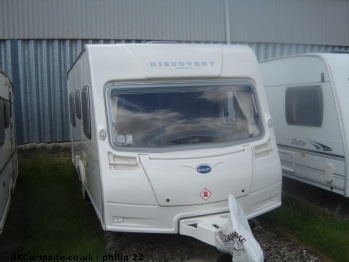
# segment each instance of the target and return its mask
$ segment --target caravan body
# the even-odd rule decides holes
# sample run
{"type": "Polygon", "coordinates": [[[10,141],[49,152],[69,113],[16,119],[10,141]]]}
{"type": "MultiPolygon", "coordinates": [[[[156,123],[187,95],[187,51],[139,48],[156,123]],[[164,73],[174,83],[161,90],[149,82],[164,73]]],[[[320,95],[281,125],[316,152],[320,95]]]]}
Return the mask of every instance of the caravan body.
{"type": "Polygon", "coordinates": [[[0,233],[2,232],[11,201],[11,193],[13,192],[18,172],[15,130],[14,111],[14,96],[11,82],[4,72],[0,69],[0,233]]]}
{"type": "Polygon", "coordinates": [[[349,184],[348,175],[349,104],[347,100],[349,96],[349,54],[306,54],[269,60],[260,63],[261,71],[265,86],[270,109],[273,120],[282,165],[283,175],[315,186],[335,192],[348,197],[349,193],[348,188],[349,184]]]}
{"type": "Polygon", "coordinates": [[[267,104],[256,58],[249,48],[242,46],[174,44],[119,44],[115,45],[87,45],[68,73],[68,81],[72,145],[72,160],[81,178],[83,191],[87,193],[105,230],[135,232],[181,233],[181,227],[185,227],[184,220],[189,218],[198,221],[198,217],[215,214],[226,214],[228,210],[227,198],[231,192],[245,209],[248,219],[280,206],[281,169],[267,104]]]}

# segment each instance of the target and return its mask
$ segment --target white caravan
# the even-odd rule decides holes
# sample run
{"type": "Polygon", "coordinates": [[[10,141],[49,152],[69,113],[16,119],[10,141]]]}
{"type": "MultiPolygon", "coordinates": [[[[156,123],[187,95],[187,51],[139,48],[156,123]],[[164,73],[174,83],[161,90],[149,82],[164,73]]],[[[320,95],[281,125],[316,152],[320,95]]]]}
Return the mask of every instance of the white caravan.
{"type": "Polygon", "coordinates": [[[349,96],[349,54],[306,54],[295,56],[279,58],[261,62],[260,66],[271,113],[273,118],[276,137],[284,176],[291,178],[349,197],[349,181],[348,177],[349,165],[348,157],[349,141],[349,104],[347,100],[349,96]]]}
{"type": "Polygon", "coordinates": [[[2,232],[9,209],[11,198],[11,193],[13,192],[18,173],[16,141],[15,132],[14,107],[14,98],[12,85],[9,79],[4,72],[0,68],[0,234],[2,232]]]}
{"type": "Polygon", "coordinates": [[[281,168],[270,116],[257,61],[253,52],[246,46],[178,44],[117,44],[113,45],[87,45],[68,73],[68,94],[70,113],[72,145],[72,159],[82,183],[83,193],[87,193],[104,229],[109,231],[173,233],[192,235],[208,243],[214,242],[214,235],[204,225],[211,222],[217,225],[226,218],[229,211],[227,199],[230,192],[235,196],[244,209],[249,219],[281,206],[281,168]]]}

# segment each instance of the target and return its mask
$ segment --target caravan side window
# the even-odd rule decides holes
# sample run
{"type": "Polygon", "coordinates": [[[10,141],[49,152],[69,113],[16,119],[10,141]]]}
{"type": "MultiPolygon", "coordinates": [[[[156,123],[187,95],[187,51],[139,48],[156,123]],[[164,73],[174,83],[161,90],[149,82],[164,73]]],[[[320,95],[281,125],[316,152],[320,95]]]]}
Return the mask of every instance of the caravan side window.
{"type": "Polygon", "coordinates": [[[84,134],[87,138],[91,139],[91,128],[90,111],[89,92],[89,88],[88,86],[84,86],[81,91],[81,104],[83,127],[84,134]]]}
{"type": "Polygon", "coordinates": [[[4,101],[0,96],[0,146],[4,144],[5,140],[5,127],[4,110],[4,101]]]}
{"type": "Polygon", "coordinates": [[[4,125],[6,130],[10,125],[10,121],[11,115],[10,110],[11,112],[10,106],[10,102],[6,100],[3,101],[4,107],[3,105],[4,111],[4,125]]]}
{"type": "Polygon", "coordinates": [[[317,127],[321,127],[323,118],[323,96],[322,91],[320,86],[308,86],[304,87],[291,87],[287,88],[286,93],[285,99],[286,111],[286,116],[287,124],[291,125],[295,125],[317,127]]]}
{"type": "Polygon", "coordinates": [[[13,112],[13,108],[11,107],[13,107],[12,94],[13,93],[9,92],[9,97],[10,111],[10,118],[12,119],[13,112]]]}
{"type": "Polygon", "coordinates": [[[78,119],[81,119],[81,103],[80,90],[76,90],[75,93],[75,109],[76,115],[78,119]]]}
{"type": "Polygon", "coordinates": [[[69,95],[69,102],[70,116],[70,120],[71,124],[75,127],[76,126],[75,117],[75,113],[74,96],[74,92],[71,92],[69,95]]]}

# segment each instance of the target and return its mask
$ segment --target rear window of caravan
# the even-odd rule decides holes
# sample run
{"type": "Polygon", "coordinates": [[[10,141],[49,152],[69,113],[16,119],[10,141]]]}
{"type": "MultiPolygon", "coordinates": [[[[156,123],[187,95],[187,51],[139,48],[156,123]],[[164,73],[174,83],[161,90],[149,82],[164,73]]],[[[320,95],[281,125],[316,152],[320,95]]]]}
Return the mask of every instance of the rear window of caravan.
{"type": "Polygon", "coordinates": [[[306,126],[315,127],[321,127],[323,119],[323,96],[321,86],[307,86],[303,87],[288,87],[286,91],[285,101],[286,111],[286,116],[287,124],[292,125],[306,126]]]}

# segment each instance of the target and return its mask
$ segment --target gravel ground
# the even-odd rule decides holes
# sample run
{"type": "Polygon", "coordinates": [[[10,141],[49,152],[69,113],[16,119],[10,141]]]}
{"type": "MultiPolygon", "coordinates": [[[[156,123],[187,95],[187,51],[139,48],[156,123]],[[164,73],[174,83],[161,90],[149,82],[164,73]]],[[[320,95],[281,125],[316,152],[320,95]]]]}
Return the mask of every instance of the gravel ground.
{"type": "Polygon", "coordinates": [[[305,261],[309,262],[322,261],[329,261],[324,258],[320,258],[320,255],[316,255],[315,252],[310,251],[303,246],[295,242],[289,240],[277,234],[270,230],[264,228],[262,229],[253,231],[254,235],[256,239],[259,243],[264,253],[264,257],[265,261],[295,261],[305,261]]]}

